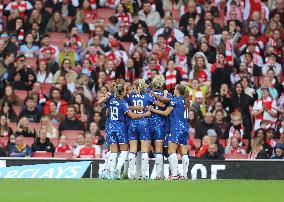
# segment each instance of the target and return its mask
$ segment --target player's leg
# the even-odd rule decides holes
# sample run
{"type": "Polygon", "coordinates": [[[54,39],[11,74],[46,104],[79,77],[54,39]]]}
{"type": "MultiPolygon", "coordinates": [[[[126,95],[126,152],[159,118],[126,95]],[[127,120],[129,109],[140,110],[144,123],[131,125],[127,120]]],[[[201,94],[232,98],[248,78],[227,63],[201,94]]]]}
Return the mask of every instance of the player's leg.
{"type": "Polygon", "coordinates": [[[148,170],[149,161],[149,157],[150,139],[151,141],[149,126],[147,119],[139,124],[139,138],[141,142],[141,173],[142,179],[147,179],[148,177],[148,170]]]}
{"type": "Polygon", "coordinates": [[[187,179],[188,170],[189,164],[188,145],[188,133],[187,131],[182,134],[183,135],[179,138],[180,152],[180,153],[182,157],[183,173],[182,171],[181,179],[187,179]]]}
{"type": "Polygon", "coordinates": [[[99,178],[103,179],[107,178],[106,175],[108,175],[110,171],[110,165],[109,160],[111,152],[111,150],[108,150],[108,151],[105,156],[105,162],[101,173],[99,177],[99,178]]]}
{"type": "Polygon", "coordinates": [[[187,179],[188,172],[189,162],[188,149],[188,145],[180,145],[180,152],[182,159],[183,170],[182,174],[181,179],[187,179]]]}
{"type": "Polygon", "coordinates": [[[128,160],[129,164],[129,175],[130,179],[134,179],[135,175],[136,156],[137,150],[138,135],[137,134],[137,125],[135,123],[131,123],[128,129],[128,132],[129,148],[128,160]]]}
{"type": "Polygon", "coordinates": [[[130,139],[129,144],[130,147],[128,156],[129,166],[129,175],[130,179],[134,179],[135,175],[135,170],[136,160],[137,146],[137,142],[139,141],[135,140],[131,140],[130,139]]]}
{"type": "Polygon", "coordinates": [[[156,178],[158,179],[162,179],[163,167],[163,148],[165,136],[164,126],[162,125],[158,125],[160,126],[157,126],[154,135],[155,133],[155,151],[156,157],[155,161],[156,169],[156,178]]]}
{"type": "Polygon", "coordinates": [[[142,179],[147,179],[148,171],[147,173],[149,162],[149,153],[150,141],[148,140],[141,140],[141,173],[142,179]]]}
{"type": "Polygon", "coordinates": [[[113,179],[114,179],[115,172],[116,168],[117,160],[119,149],[119,148],[118,144],[115,143],[110,145],[111,153],[109,158],[110,170],[110,178],[113,179]]]}
{"type": "Polygon", "coordinates": [[[135,177],[135,179],[140,179],[142,178],[141,173],[141,160],[142,156],[141,149],[141,143],[139,140],[137,143],[137,149],[136,162],[135,177]]]}
{"type": "Polygon", "coordinates": [[[163,173],[163,141],[161,140],[156,140],[155,143],[155,151],[156,157],[155,161],[156,169],[156,178],[158,179],[162,179],[163,173]]]}
{"type": "Polygon", "coordinates": [[[122,166],[123,166],[128,154],[128,138],[126,128],[122,126],[121,129],[116,132],[117,138],[118,138],[120,154],[118,158],[118,160],[116,168],[116,176],[114,176],[118,179],[120,179],[122,166]]]}
{"type": "Polygon", "coordinates": [[[171,134],[169,136],[169,142],[168,147],[169,159],[168,157],[171,173],[171,178],[174,179],[178,179],[178,159],[176,151],[178,146],[178,142],[177,135],[178,132],[171,132],[171,134]],[[175,135],[172,134],[175,133],[175,135]]]}
{"type": "Polygon", "coordinates": [[[118,160],[116,168],[117,178],[120,179],[120,178],[122,167],[124,164],[124,163],[128,156],[128,144],[119,144],[120,152],[119,157],[118,155],[118,160]]]}

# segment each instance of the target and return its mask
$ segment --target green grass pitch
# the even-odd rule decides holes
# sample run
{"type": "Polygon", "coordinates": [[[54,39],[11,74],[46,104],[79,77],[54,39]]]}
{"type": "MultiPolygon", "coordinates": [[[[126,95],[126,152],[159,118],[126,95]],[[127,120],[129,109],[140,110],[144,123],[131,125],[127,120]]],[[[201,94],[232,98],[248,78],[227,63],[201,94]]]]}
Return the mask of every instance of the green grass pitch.
{"type": "Polygon", "coordinates": [[[261,202],[284,201],[283,196],[284,181],[265,181],[243,180],[216,180],[212,181],[208,180],[166,181],[155,181],[151,180],[147,181],[108,181],[92,179],[69,180],[33,179],[0,179],[0,202],[14,202],[18,201],[25,202],[107,202],[148,202],[152,201],[157,202],[221,202],[261,202]]]}

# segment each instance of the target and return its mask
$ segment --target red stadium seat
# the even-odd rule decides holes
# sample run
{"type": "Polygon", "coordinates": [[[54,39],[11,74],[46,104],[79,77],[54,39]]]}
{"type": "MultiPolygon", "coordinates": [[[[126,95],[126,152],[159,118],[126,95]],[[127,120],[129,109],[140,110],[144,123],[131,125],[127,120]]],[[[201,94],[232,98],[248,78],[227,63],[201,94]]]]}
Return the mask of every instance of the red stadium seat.
{"type": "Polygon", "coordinates": [[[67,37],[66,33],[48,32],[50,33],[48,33],[51,37],[51,44],[55,45],[59,48],[61,49],[61,47],[62,49],[65,41],[66,41],[67,37]]]}
{"type": "Polygon", "coordinates": [[[24,137],[24,143],[30,146],[32,146],[32,145],[34,142],[34,138],[32,137],[24,137]]]}
{"type": "Polygon", "coordinates": [[[83,133],[84,135],[84,131],[78,130],[63,130],[61,134],[66,136],[68,138],[76,138],[78,134],[79,134],[83,133]]]}
{"type": "Polygon", "coordinates": [[[49,138],[50,142],[54,145],[55,148],[59,143],[59,142],[58,138],[49,138]]]}
{"type": "Polygon", "coordinates": [[[32,153],[32,157],[44,158],[48,158],[52,157],[52,153],[50,152],[45,152],[37,151],[39,152],[34,152],[32,153]]]}
{"type": "Polygon", "coordinates": [[[0,142],[2,142],[6,145],[7,145],[9,138],[10,137],[6,136],[4,137],[0,137],[0,142]]]}
{"type": "Polygon", "coordinates": [[[3,0],[2,3],[2,4],[6,5],[10,3],[12,1],[10,0],[3,0]]]}
{"type": "Polygon", "coordinates": [[[27,91],[25,90],[14,90],[15,95],[17,95],[22,103],[23,105],[24,103],[25,98],[26,100],[27,95],[27,91]]]}
{"type": "Polygon", "coordinates": [[[247,159],[247,154],[225,154],[223,155],[226,160],[233,159],[247,159]]]}
{"type": "Polygon", "coordinates": [[[108,18],[114,15],[115,15],[115,11],[114,9],[106,8],[99,8],[95,11],[97,11],[97,18],[99,19],[101,18],[106,20],[107,22],[108,20],[108,18]]]}
{"type": "Polygon", "coordinates": [[[69,153],[61,152],[55,152],[54,155],[55,158],[63,158],[72,159],[74,154],[72,153],[74,152],[69,153]]]}
{"type": "Polygon", "coordinates": [[[48,95],[49,95],[50,90],[52,86],[52,83],[41,83],[41,89],[43,94],[48,95]]]}
{"type": "Polygon", "coordinates": [[[17,116],[19,116],[20,112],[21,112],[23,107],[21,106],[13,106],[13,109],[17,116]]]}
{"type": "Polygon", "coordinates": [[[17,124],[18,123],[12,122],[11,122],[7,125],[14,131],[12,132],[16,132],[17,124]]]}
{"type": "Polygon", "coordinates": [[[89,38],[89,34],[87,33],[81,33],[77,34],[80,36],[82,42],[87,42],[88,44],[89,38]]]}
{"type": "Polygon", "coordinates": [[[39,123],[37,123],[31,122],[30,124],[37,132],[39,128],[39,123]]]}

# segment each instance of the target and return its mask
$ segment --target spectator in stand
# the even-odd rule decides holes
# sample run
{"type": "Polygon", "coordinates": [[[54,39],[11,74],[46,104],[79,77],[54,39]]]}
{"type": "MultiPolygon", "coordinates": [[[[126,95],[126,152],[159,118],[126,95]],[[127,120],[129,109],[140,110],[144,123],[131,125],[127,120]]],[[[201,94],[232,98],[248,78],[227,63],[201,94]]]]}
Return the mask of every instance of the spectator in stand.
{"type": "Polygon", "coordinates": [[[5,115],[6,119],[7,117],[7,122],[17,122],[17,116],[13,108],[11,103],[9,102],[2,102],[0,114],[5,115]]]}
{"type": "Polygon", "coordinates": [[[277,143],[274,147],[274,155],[270,158],[273,159],[279,159],[283,160],[284,158],[284,148],[283,144],[279,143],[277,143]]]}
{"type": "Polygon", "coordinates": [[[275,137],[275,132],[274,128],[271,128],[271,127],[267,129],[266,134],[266,143],[272,147],[273,149],[277,143],[274,139],[275,137]]]}
{"type": "Polygon", "coordinates": [[[147,26],[153,26],[157,27],[157,26],[160,22],[161,18],[160,14],[158,12],[151,8],[151,3],[147,1],[146,0],[143,4],[143,9],[138,12],[139,18],[141,20],[145,22],[146,22],[147,26]]]}
{"type": "Polygon", "coordinates": [[[6,157],[7,156],[7,152],[6,152],[4,143],[0,141],[0,157],[6,157]]]}
{"type": "Polygon", "coordinates": [[[85,128],[82,122],[76,119],[75,116],[75,109],[73,105],[69,105],[67,109],[67,115],[64,121],[61,122],[58,129],[59,129],[60,135],[63,130],[82,130],[82,132],[85,128]]]}
{"type": "Polygon", "coordinates": [[[250,79],[249,81],[248,77],[244,76],[240,78],[242,79],[240,80],[243,87],[244,91],[245,94],[251,96],[249,97],[254,98],[256,95],[255,89],[250,86],[250,79]]]}
{"type": "Polygon", "coordinates": [[[261,90],[261,98],[255,101],[253,106],[253,110],[252,113],[255,118],[255,121],[254,130],[258,130],[256,129],[260,128],[260,123],[263,119],[264,120],[271,122],[271,126],[272,124],[274,128],[277,118],[277,110],[276,112],[277,107],[276,102],[271,96],[268,88],[264,87],[262,87],[261,90]]]}
{"type": "Polygon", "coordinates": [[[256,130],[254,134],[254,137],[256,137],[260,138],[260,144],[261,144],[263,149],[269,156],[270,157],[272,155],[273,151],[272,147],[267,143],[267,138],[266,131],[264,129],[260,128],[261,129],[256,130]]]}
{"type": "Polygon", "coordinates": [[[221,133],[222,134],[220,130],[214,123],[214,119],[212,113],[208,112],[207,112],[204,117],[204,119],[198,122],[196,129],[195,138],[197,138],[201,139],[207,134],[209,129],[213,129],[217,134],[218,137],[221,137],[221,133]]]}
{"type": "Polygon", "coordinates": [[[31,3],[28,1],[16,0],[12,2],[9,2],[5,8],[4,12],[5,12],[6,16],[7,15],[13,10],[18,10],[20,14],[20,15],[24,17],[25,16],[32,11],[33,7],[31,3]]]}
{"type": "Polygon", "coordinates": [[[15,146],[15,144],[16,136],[13,134],[12,133],[9,137],[8,141],[5,148],[7,154],[9,152],[11,148],[15,146]]]}
{"type": "Polygon", "coordinates": [[[93,138],[94,138],[92,134],[88,133],[86,133],[85,136],[85,145],[82,147],[80,147],[74,151],[74,157],[77,158],[100,158],[101,154],[100,147],[96,146],[93,145],[93,138]]]}
{"type": "Polygon", "coordinates": [[[85,143],[84,134],[83,133],[79,133],[76,138],[76,140],[75,145],[71,145],[73,146],[73,150],[78,150],[82,147],[83,147],[85,143]]]}
{"type": "Polygon", "coordinates": [[[25,117],[23,117],[19,120],[16,130],[16,136],[21,135],[25,137],[34,137],[34,138],[36,137],[36,133],[35,130],[31,125],[29,119],[25,117]]]}
{"type": "Polygon", "coordinates": [[[57,109],[57,102],[52,100],[51,100],[49,104],[49,108],[50,112],[47,116],[48,116],[52,124],[57,124],[61,123],[64,119],[64,117],[65,119],[64,114],[60,113],[57,109]]]}
{"type": "Polygon", "coordinates": [[[60,53],[59,58],[59,64],[61,64],[61,66],[59,70],[54,74],[53,81],[54,83],[58,82],[59,75],[60,76],[66,76],[66,74],[70,74],[70,80],[73,82],[75,82],[78,76],[78,74],[73,70],[72,69],[72,65],[74,65],[77,60],[74,52],[72,52],[70,48],[70,44],[65,42],[64,49],[69,52],[70,50],[70,56],[67,58],[64,57],[66,56],[61,56],[62,52],[60,53]],[[66,49],[68,46],[68,50],[66,49]]]}
{"type": "Polygon", "coordinates": [[[51,101],[56,102],[56,111],[64,115],[66,115],[68,106],[67,102],[61,99],[61,93],[60,89],[54,87],[50,89],[51,100],[48,100],[45,104],[43,110],[43,114],[46,115],[50,114],[51,112],[50,107],[50,103],[53,102],[51,101]]]}
{"type": "Polygon", "coordinates": [[[3,103],[8,103],[14,106],[20,106],[21,102],[20,104],[20,98],[16,95],[15,95],[13,87],[11,85],[7,85],[5,88],[5,90],[4,97],[3,95],[1,102],[3,106],[3,103]]]}
{"type": "Polygon", "coordinates": [[[50,138],[58,138],[58,131],[56,127],[54,127],[51,121],[48,116],[43,116],[40,120],[39,127],[39,131],[43,129],[44,131],[45,129],[47,133],[47,137],[50,138]]]}
{"type": "Polygon", "coordinates": [[[67,142],[67,137],[65,135],[61,135],[60,137],[58,146],[56,148],[55,152],[66,153],[70,153],[72,152],[72,148],[67,142]]]}
{"type": "Polygon", "coordinates": [[[11,136],[9,135],[13,134],[13,131],[8,125],[7,117],[3,114],[1,115],[0,116],[0,137],[11,136]]]}
{"type": "Polygon", "coordinates": [[[36,102],[33,96],[29,95],[26,100],[26,106],[24,106],[24,109],[20,112],[19,117],[20,120],[22,117],[26,117],[30,122],[33,122],[38,123],[40,121],[42,114],[36,106],[37,103],[36,102]]]}
{"type": "Polygon", "coordinates": [[[55,60],[56,56],[53,54],[51,49],[49,48],[45,49],[41,51],[42,56],[41,58],[45,60],[47,64],[46,72],[47,71],[49,72],[52,73],[52,79],[53,77],[53,76],[59,68],[58,65],[55,60]]]}
{"type": "Polygon", "coordinates": [[[202,140],[202,144],[200,148],[198,148],[197,152],[196,150],[196,155],[194,155],[198,158],[199,158],[205,154],[207,150],[209,144],[211,143],[210,140],[209,135],[208,137],[207,135],[203,137],[202,140]]]}
{"type": "Polygon", "coordinates": [[[9,148],[8,156],[11,157],[31,157],[32,155],[32,150],[30,146],[24,143],[24,136],[22,135],[18,135],[15,140],[15,144],[9,148]]]}
{"type": "Polygon", "coordinates": [[[261,138],[257,137],[256,137],[252,139],[251,144],[251,148],[252,148],[249,154],[248,155],[248,159],[269,159],[269,155],[264,149],[261,143],[261,138]]]}
{"type": "Polygon", "coordinates": [[[36,70],[36,72],[37,82],[42,83],[52,83],[53,79],[53,75],[52,72],[49,71],[47,61],[45,59],[41,59],[38,63],[36,70]]]}
{"type": "Polygon", "coordinates": [[[25,43],[22,44],[19,49],[20,54],[24,54],[27,58],[34,58],[38,55],[39,49],[39,47],[36,43],[35,45],[35,41],[33,35],[30,33],[25,36],[25,43]]]}
{"type": "Polygon", "coordinates": [[[218,151],[218,147],[215,143],[211,143],[210,145],[209,143],[206,153],[201,156],[201,159],[208,160],[224,160],[224,158],[218,151]]]}
{"type": "Polygon", "coordinates": [[[47,136],[47,134],[46,130],[42,129],[39,132],[38,136],[32,146],[32,152],[51,152],[53,154],[55,151],[54,145],[52,144],[47,136]]]}
{"type": "Polygon", "coordinates": [[[13,69],[15,70],[11,72],[11,78],[12,78],[11,82],[14,88],[14,89],[23,90],[29,90],[31,89],[33,84],[36,80],[36,77],[34,72],[30,67],[29,69],[28,64],[25,55],[21,54],[19,55],[18,55],[16,63],[16,69],[13,69]]]}
{"type": "Polygon", "coordinates": [[[213,143],[217,145],[218,149],[218,153],[222,155],[224,154],[224,148],[219,142],[219,138],[218,140],[217,133],[214,131],[216,130],[210,129],[207,131],[207,136],[209,137],[210,141],[210,143],[213,143]]]}
{"type": "Polygon", "coordinates": [[[69,28],[70,32],[72,28],[75,27],[78,29],[79,33],[88,33],[89,31],[89,27],[88,23],[85,22],[85,15],[84,11],[80,11],[76,13],[76,18],[73,20],[72,21],[70,25],[69,24],[69,28]]]}
{"type": "Polygon", "coordinates": [[[93,144],[95,145],[99,145],[101,148],[101,150],[105,142],[106,141],[104,136],[100,133],[98,126],[95,122],[91,122],[89,125],[89,127],[88,132],[92,134],[94,136],[94,140],[93,144]]]}
{"type": "Polygon", "coordinates": [[[46,27],[46,32],[63,32],[67,33],[68,31],[68,21],[62,17],[61,13],[57,11],[56,10],[53,14],[53,15],[50,19],[46,27]]]}
{"type": "MultiPolygon", "coordinates": [[[[59,54],[59,50],[57,46],[51,44],[51,36],[48,34],[44,34],[42,37],[41,43],[41,47],[39,51],[40,53],[39,57],[42,58],[43,58],[43,55],[46,60],[47,58],[45,57],[53,58],[57,58],[59,54]],[[47,56],[45,52],[47,51],[50,52],[50,55],[47,56]]],[[[54,72],[55,74],[54,70],[51,70],[53,74],[54,72]]],[[[48,59],[47,61],[49,61],[48,59]]]]}
{"type": "Polygon", "coordinates": [[[222,134],[221,137],[224,138],[225,136],[224,137],[225,132],[225,130],[226,132],[229,127],[229,124],[225,121],[224,114],[225,113],[224,110],[222,110],[219,109],[214,111],[215,113],[215,114],[214,118],[216,126],[220,129],[222,134]]]}
{"type": "Polygon", "coordinates": [[[102,115],[99,111],[95,111],[93,116],[93,120],[98,126],[100,131],[101,130],[105,130],[105,121],[102,116],[102,115]]]}
{"type": "Polygon", "coordinates": [[[236,112],[231,113],[231,123],[230,127],[228,127],[227,131],[225,131],[224,137],[227,139],[233,137],[236,130],[240,131],[240,139],[242,140],[243,138],[248,139],[250,139],[251,135],[250,134],[250,130],[246,130],[246,129],[243,124],[243,120],[242,116],[240,112],[236,111],[236,112]]]}
{"type": "Polygon", "coordinates": [[[225,154],[246,154],[245,150],[243,149],[239,146],[240,142],[237,138],[233,137],[232,137],[228,139],[227,146],[225,149],[225,154]]]}

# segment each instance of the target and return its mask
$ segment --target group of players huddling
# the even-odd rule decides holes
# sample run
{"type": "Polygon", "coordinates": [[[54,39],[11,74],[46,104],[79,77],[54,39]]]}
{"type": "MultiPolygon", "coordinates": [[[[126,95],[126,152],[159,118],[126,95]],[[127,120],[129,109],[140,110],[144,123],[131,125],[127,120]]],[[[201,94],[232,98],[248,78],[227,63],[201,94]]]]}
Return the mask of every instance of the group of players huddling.
{"type": "Polygon", "coordinates": [[[164,149],[166,148],[167,157],[171,172],[170,179],[186,179],[188,170],[189,159],[187,146],[189,129],[188,114],[187,105],[184,98],[185,86],[180,84],[176,86],[173,95],[163,90],[165,80],[162,75],[156,75],[148,87],[144,79],[137,79],[132,86],[123,80],[119,79],[113,82],[113,90],[98,101],[105,103],[108,110],[108,118],[106,122],[106,130],[107,142],[110,147],[110,151],[106,156],[105,165],[100,177],[104,179],[120,179],[123,166],[130,179],[148,179],[148,166],[149,162],[148,157],[151,146],[153,144],[155,153],[156,179],[164,179],[164,170],[163,166],[164,158],[164,149]],[[178,171],[178,156],[176,152],[179,147],[182,159],[183,171],[180,175],[178,171]],[[126,160],[128,160],[129,165],[125,164],[126,160]]]}

